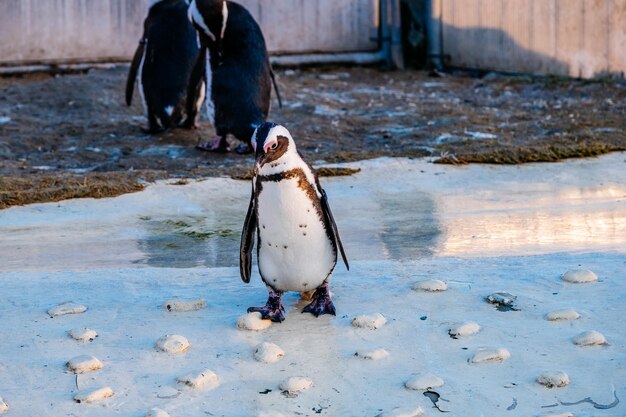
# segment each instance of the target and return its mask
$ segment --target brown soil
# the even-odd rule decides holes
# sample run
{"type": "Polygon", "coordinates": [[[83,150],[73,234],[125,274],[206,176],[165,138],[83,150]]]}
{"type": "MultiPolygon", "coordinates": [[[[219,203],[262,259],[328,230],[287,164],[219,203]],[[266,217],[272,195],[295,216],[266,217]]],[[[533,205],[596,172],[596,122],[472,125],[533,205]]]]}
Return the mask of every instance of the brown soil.
{"type": "MultiPolygon", "coordinates": [[[[569,157],[592,156],[616,150],[626,150],[626,86],[624,82],[607,79],[593,81],[489,75],[480,79],[461,75],[436,78],[419,71],[387,72],[372,68],[319,68],[302,70],[278,70],[278,79],[285,106],[280,110],[275,101],[270,118],[290,129],[302,153],[313,163],[332,163],[386,156],[420,157],[433,156],[441,163],[515,163],[553,161],[569,157]]],[[[161,178],[194,178],[225,175],[245,178],[253,162],[251,156],[205,153],[194,149],[195,144],[212,136],[212,129],[206,121],[195,131],[177,129],[153,137],[138,130],[145,121],[138,93],[131,108],[122,105],[127,66],[108,70],[94,70],[84,74],[58,75],[37,74],[20,77],[0,78],[0,207],[78,197],[105,197],[142,189],[145,183],[161,178]]]]}

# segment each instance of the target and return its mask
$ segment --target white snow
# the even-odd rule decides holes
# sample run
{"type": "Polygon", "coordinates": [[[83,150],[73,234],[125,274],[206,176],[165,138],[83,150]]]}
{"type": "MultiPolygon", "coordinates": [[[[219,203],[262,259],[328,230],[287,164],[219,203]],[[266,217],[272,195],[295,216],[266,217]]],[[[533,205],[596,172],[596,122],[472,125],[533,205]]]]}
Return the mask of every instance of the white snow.
{"type": "Polygon", "coordinates": [[[440,387],[444,385],[444,380],[437,376],[429,373],[415,375],[405,382],[405,387],[412,390],[428,390],[428,389],[440,387]]]}
{"type": "Polygon", "coordinates": [[[298,393],[307,390],[313,386],[313,382],[310,378],[298,376],[294,376],[296,377],[291,377],[281,383],[280,386],[281,391],[291,393],[289,394],[298,393]]]}
{"type": "Polygon", "coordinates": [[[152,408],[147,412],[145,417],[170,417],[170,415],[165,411],[159,408],[152,408]]]}
{"type": "Polygon", "coordinates": [[[277,361],[284,357],[285,353],[278,345],[268,342],[264,342],[257,346],[254,353],[254,357],[257,361],[267,363],[272,363],[277,361]]]}
{"type": "Polygon", "coordinates": [[[456,337],[460,337],[469,336],[478,333],[481,329],[480,325],[472,321],[468,321],[457,326],[449,329],[449,335],[456,337]]]}
{"type": "Polygon", "coordinates": [[[561,310],[556,310],[546,314],[545,319],[549,321],[570,320],[578,320],[581,316],[576,310],[572,309],[559,309],[561,310]]]}
{"type": "Polygon", "coordinates": [[[76,374],[81,374],[95,371],[100,370],[103,366],[102,362],[93,356],[87,355],[80,355],[69,360],[66,365],[67,365],[68,369],[76,374]]]}
{"type": "Polygon", "coordinates": [[[164,335],[157,340],[156,345],[157,349],[165,352],[172,353],[181,353],[185,352],[190,348],[190,344],[187,338],[183,336],[179,335],[164,335]]]}
{"type": "Polygon", "coordinates": [[[360,350],[355,353],[355,355],[363,359],[374,360],[380,360],[388,357],[390,354],[388,351],[382,348],[370,350],[360,350]]]}
{"type": "Polygon", "coordinates": [[[96,331],[85,327],[77,328],[68,330],[68,335],[74,339],[80,341],[86,342],[87,341],[92,341],[98,336],[96,331]]]}
{"type": "Polygon", "coordinates": [[[569,376],[565,372],[559,371],[545,371],[540,374],[537,378],[538,383],[545,386],[549,388],[558,387],[564,387],[570,383],[569,376]]]}
{"type": "Polygon", "coordinates": [[[91,390],[78,393],[74,396],[74,400],[79,403],[91,403],[98,402],[104,400],[113,396],[114,394],[113,390],[109,387],[104,387],[95,390],[91,390]]]}
{"type": "Polygon", "coordinates": [[[177,378],[177,381],[183,383],[188,386],[195,389],[202,388],[209,389],[214,389],[218,386],[219,382],[219,377],[212,370],[207,369],[203,371],[198,373],[191,373],[177,378]]]}
{"type": "Polygon", "coordinates": [[[52,317],[60,316],[70,314],[77,314],[84,313],[87,309],[86,307],[80,304],[75,303],[71,302],[67,302],[59,304],[53,307],[48,310],[48,314],[52,317]]]}
{"type": "Polygon", "coordinates": [[[184,312],[200,310],[206,308],[206,301],[203,299],[194,299],[190,300],[178,299],[170,299],[163,304],[163,308],[168,311],[175,312],[184,312]]]}
{"type": "Polygon", "coordinates": [[[10,337],[0,337],[0,394],[11,408],[7,415],[49,417],[76,415],[94,417],[105,415],[142,416],[153,407],[161,407],[174,417],[216,415],[225,417],[310,414],[323,407],[321,415],[374,416],[401,408],[422,408],[428,416],[440,414],[426,396],[402,386],[413,372],[433,372],[446,382],[434,390],[442,396],[437,405],[449,416],[532,416],[570,412],[578,416],[626,416],[626,368],[620,365],[626,340],[622,322],[625,303],[624,257],[626,252],[626,153],[553,164],[443,166],[423,160],[381,159],[348,165],[363,170],[352,177],[322,178],[351,266],[349,273],[338,265],[330,284],[338,316],[301,314],[304,303],[295,292],[283,296],[286,320],[259,332],[240,331],[235,324],[247,307],[265,304],[267,293],[254,264],[251,284],[241,283],[238,265],[239,235],[250,195],[249,183],[220,177],[181,186],[158,183],[141,192],[108,199],[81,199],[0,210],[0,279],[3,301],[0,305],[3,329],[10,329],[10,337]],[[211,391],[191,389],[175,382],[177,377],[209,368],[221,377],[219,386],[211,391]],[[183,355],[163,354],[152,347],[163,334],[186,335],[194,346],[183,355]],[[77,376],[64,370],[69,357],[92,354],[106,363],[99,372],[77,376]],[[506,347],[513,354],[508,361],[492,364],[467,364],[467,360],[481,346],[506,347]],[[279,384],[292,374],[313,377],[316,386],[289,399],[279,391],[279,384]],[[78,390],[89,392],[104,386],[115,388],[116,395],[96,405],[77,405],[71,400],[78,390]],[[263,342],[277,343],[287,354],[280,362],[266,364],[255,361],[253,350],[263,342]],[[163,301],[173,298],[207,300],[206,309],[174,314],[162,309],[163,301]],[[544,370],[566,370],[572,382],[567,387],[548,390],[535,381],[544,370]],[[411,291],[416,275],[423,279],[441,279],[454,289],[435,296],[411,291]],[[571,285],[560,278],[565,270],[576,267],[593,270],[601,280],[589,285],[571,285]],[[50,319],[46,309],[67,299],[89,306],[87,313],[50,319]],[[599,329],[611,344],[584,349],[572,343],[572,337],[588,329],[599,329]],[[183,221],[199,232],[229,231],[227,236],[198,240],[179,235],[167,222],[183,221]],[[516,311],[498,311],[483,298],[500,289],[517,296],[516,311]],[[389,322],[373,332],[351,326],[353,317],[379,311],[389,322]],[[469,319],[481,324],[482,331],[468,338],[452,339],[446,331],[469,319]],[[78,343],[67,336],[66,330],[84,327],[98,330],[99,337],[91,344],[78,343]],[[570,406],[541,407],[590,398],[601,404],[612,404],[614,386],[621,403],[608,410],[596,410],[588,402],[570,406]],[[543,318],[548,311],[575,309],[582,317],[574,321],[548,322],[543,318]],[[383,347],[392,354],[380,362],[360,360],[353,353],[383,347]],[[516,397],[516,409],[506,411],[516,397]]]}
{"type": "Polygon", "coordinates": [[[371,315],[360,315],[353,318],[352,322],[352,326],[359,328],[365,328],[374,330],[380,328],[386,324],[387,320],[381,313],[376,313],[371,315]]]}
{"type": "Polygon", "coordinates": [[[418,282],[413,286],[413,290],[417,291],[436,292],[441,292],[447,290],[447,283],[443,281],[434,279],[427,280],[418,282]]]}
{"type": "Polygon", "coordinates": [[[585,331],[575,336],[572,340],[575,345],[584,346],[604,345],[607,344],[607,340],[603,334],[594,330],[589,331],[585,331]]]}
{"type": "Polygon", "coordinates": [[[592,282],[597,281],[598,277],[594,272],[587,270],[569,270],[562,275],[562,279],[567,282],[574,283],[588,283],[592,282]]]}
{"type": "Polygon", "coordinates": [[[425,411],[421,407],[417,406],[418,407],[397,407],[383,413],[378,416],[380,417],[419,417],[423,415],[425,411]]]}
{"type": "Polygon", "coordinates": [[[478,349],[475,354],[471,357],[470,361],[471,363],[492,362],[502,362],[510,358],[511,356],[510,352],[505,348],[498,348],[484,347],[478,349]]]}
{"type": "Polygon", "coordinates": [[[8,412],[9,408],[9,407],[4,400],[0,396],[0,413],[4,413],[8,412]]]}
{"type": "Polygon", "coordinates": [[[261,313],[257,312],[252,312],[243,315],[238,318],[237,323],[237,327],[241,329],[253,331],[257,331],[264,330],[270,327],[272,323],[272,321],[268,319],[261,319],[261,313]]]}

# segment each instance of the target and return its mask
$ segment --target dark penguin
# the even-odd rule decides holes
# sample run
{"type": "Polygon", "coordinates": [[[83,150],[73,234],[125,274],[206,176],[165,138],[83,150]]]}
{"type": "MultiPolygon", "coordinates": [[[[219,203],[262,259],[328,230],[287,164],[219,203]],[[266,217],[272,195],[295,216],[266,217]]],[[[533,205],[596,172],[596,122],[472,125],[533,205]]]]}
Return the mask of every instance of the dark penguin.
{"type": "MultiPolygon", "coordinates": [[[[247,10],[237,3],[223,0],[192,0],[189,10],[189,15],[199,34],[201,50],[192,78],[188,95],[188,112],[193,115],[194,105],[202,94],[197,88],[199,79],[204,78],[206,82],[206,104],[208,117],[216,132],[216,137],[211,141],[198,144],[197,149],[221,152],[229,151],[225,135],[230,134],[245,143],[236,149],[240,153],[250,152],[250,139],[256,127],[265,121],[269,113],[271,88],[274,79],[263,35],[259,26],[247,10]]],[[[277,96],[280,104],[280,98],[276,89],[277,96]]]]}
{"type": "MultiPolygon", "coordinates": [[[[177,125],[181,120],[186,107],[186,95],[192,70],[199,53],[197,34],[188,17],[188,4],[186,0],[162,0],[151,2],[144,24],[144,32],[131,64],[126,86],[126,104],[131,104],[135,80],[139,74],[139,87],[148,120],[148,128],[143,130],[149,133],[156,133],[177,125]]],[[[191,125],[196,124],[194,119],[187,122],[191,125]]],[[[201,105],[201,99],[193,105],[201,105]]]]}
{"type": "Polygon", "coordinates": [[[313,169],[302,159],[288,130],[282,126],[272,123],[262,123],[253,134],[252,143],[256,153],[252,193],[243,229],[240,250],[240,271],[243,281],[249,283],[251,275],[252,252],[256,233],[259,272],[269,291],[269,299],[264,307],[249,307],[248,312],[260,312],[262,317],[277,322],[284,320],[281,298],[284,291],[314,292],[312,302],[302,310],[318,316],[324,314],[336,314],[328,287],[328,282],[337,262],[338,252],[340,252],[346,267],[349,268],[340,238],[326,196],[313,169]]]}

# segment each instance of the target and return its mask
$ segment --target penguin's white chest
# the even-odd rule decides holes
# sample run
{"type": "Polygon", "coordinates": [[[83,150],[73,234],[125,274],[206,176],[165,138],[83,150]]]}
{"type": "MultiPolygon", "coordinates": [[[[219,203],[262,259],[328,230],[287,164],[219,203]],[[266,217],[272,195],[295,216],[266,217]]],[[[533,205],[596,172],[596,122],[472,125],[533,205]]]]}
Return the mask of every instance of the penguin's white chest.
{"type": "Polygon", "coordinates": [[[259,269],[265,281],[275,289],[281,291],[310,291],[318,287],[328,278],[336,263],[336,253],[327,235],[322,221],[312,201],[302,189],[298,187],[298,179],[294,178],[273,182],[269,181],[263,182],[257,203],[258,226],[260,235],[259,250],[259,269]]]}

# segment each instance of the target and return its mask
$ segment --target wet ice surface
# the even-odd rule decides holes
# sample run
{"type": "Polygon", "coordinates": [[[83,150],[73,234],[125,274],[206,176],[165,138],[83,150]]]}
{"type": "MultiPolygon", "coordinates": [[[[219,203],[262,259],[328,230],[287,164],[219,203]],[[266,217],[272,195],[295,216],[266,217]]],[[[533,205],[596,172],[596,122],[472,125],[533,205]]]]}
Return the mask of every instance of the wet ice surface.
{"type": "MultiPolygon", "coordinates": [[[[352,266],[349,273],[339,264],[331,284],[337,317],[300,314],[303,304],[296,293],[285,294],[286,321],[259,332],[240,331],[235,324],[247,307],[264,303],[268,295],[255,270],[251,285],[242,284],[237,265],[240,228],[249,195],[249,184],[221,178],[179,186],[158,184],[141,193],[103,200],[80,200],[13,208],[0,212],[0,278],[4,301],[0,306],[4,329],[19,329],[9,338],[0,338],[0,393],[15,415],[61,416],[140,415],[157,406],[173,415],[259,415],[270,410],[283,414],[376,416],[394,409],[424,409],[426,415],[438,415],[430,399],[402,386],[412,374],[432,373],[446,382],[434,390],[440,397],[437,405],[451,416],[500,415],[514,402],[510,416],[572,413],[581,417],[598,415],[587,397],[604,406],[614,403],[613,389],[622,401],[625,397],[626,368],[619,366],[626,346],[622,323],[626,289],[626,154],[615,154],[595,159],[516,167],[472,166],[456,167],[432,165],[422,160],[376,160],[355,164],[364,170],[353,177],[323,179],[352,266]],[[107,364],[96,373],[79,376],[64,372],[67,359],[89,353],[107,364]],[[205,368],[219,375],[219,386],[210,391],[188,389],[175,381],[182,375],[196,375],[205,368]],[[183,355],[169,355],[154,349],[155,341],[165,334],[184,334],[194,345],[183,355]],[[507,361],[477,364],[467,363],[474,353],[485,346],[504,347],[512,354],[507,361]],[[565,387],[550,391],[535,381],[542,371],[565,369],[572,382],[565,387]],[[276,363],[259,363],[251,354],[262,342],[276,343],[287,355],[276,363]],[[281,394],[280,384],[291,376],[309,376],[316,384],[293,398],[281,394]],[[193,300],[206,299],[206,308],[173,315],[162,307],[165,299],[193,300]],[[514,293],[519,311],[499,312],[483,299],[494,292],[514,293]],[[600,279],[591,285],[573,285],[560,279],[564,271],[590,268],[600,279]],[[108,386],[116,394],[91,407],[71,401],[77,393],[87,393],[108,386]],[[50,318],[47,309],[69,299],[90,308],[82,314],[50,318]],[[593,328],[603,334],[610,344],[582,348],[571,342],[576,336],[593,328]],[[352,318],[379,312],[388,322],[374,331],[352,327],[352,318]],[[448,290],[437,294],[412,291],[415,282],[437,278],[448,283],[448,290]],[[480,324],[481,331],[469,337],[450,338],[448,330],[470,319],[480,324]],[[98,328],[98,337],[87,345],[66,337],[68,328],[98,328]],[[546,313],[572,308],[581,314],[578,320],[545,321],[546,313]],[[353,355],[383,347],[390,355],[383,360],[367,361],[353,355]],[[32,391],[46,393],[34,399],[32,391]]],[[[611,415],[624,415],[624,400],[612,408],[611,415]]]]}

